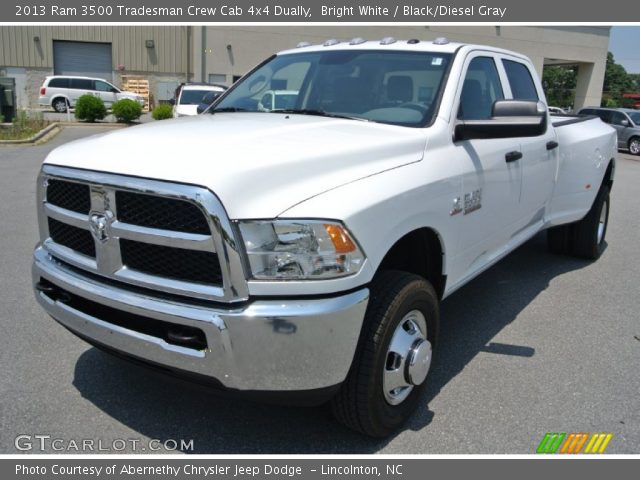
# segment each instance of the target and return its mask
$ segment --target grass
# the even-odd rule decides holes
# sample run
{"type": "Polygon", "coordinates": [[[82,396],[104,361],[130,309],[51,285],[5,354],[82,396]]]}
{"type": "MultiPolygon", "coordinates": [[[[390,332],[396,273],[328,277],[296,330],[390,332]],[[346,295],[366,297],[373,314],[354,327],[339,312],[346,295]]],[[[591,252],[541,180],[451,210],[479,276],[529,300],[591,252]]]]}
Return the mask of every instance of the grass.
{"type": "Polygon", "coordinates": [[[20,110],[10,126],[0,128],[0,140],[21,140],[29,138],[48,126],[51,122],[44,120],[42,112],[37,112],[30,114],[23,110],[20,110]]]}

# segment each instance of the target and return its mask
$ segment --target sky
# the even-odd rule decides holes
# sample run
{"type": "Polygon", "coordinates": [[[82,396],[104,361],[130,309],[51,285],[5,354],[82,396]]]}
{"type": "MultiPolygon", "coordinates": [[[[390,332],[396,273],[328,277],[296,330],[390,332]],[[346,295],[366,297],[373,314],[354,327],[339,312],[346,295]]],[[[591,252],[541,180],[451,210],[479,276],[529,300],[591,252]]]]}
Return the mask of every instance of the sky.
{"type": "Polygon", "coordinates": [[[613,53],[616,63],[623,65],[628,73],[640,73],[640,26],[613,26],[610,33],[609,51],[613,53]]]}

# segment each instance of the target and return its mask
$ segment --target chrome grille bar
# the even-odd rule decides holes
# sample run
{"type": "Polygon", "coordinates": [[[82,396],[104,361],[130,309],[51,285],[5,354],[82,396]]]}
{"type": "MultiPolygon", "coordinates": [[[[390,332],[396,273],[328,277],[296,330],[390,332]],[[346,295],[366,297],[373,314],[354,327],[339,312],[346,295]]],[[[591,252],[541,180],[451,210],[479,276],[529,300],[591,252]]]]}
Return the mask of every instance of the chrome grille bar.
{"type": "Polygon", "coordinates": [[[200,187],[55,166],[45,164],[40,174],[38,185],[39,222],[42,244],[49,253],[59,259],[89,272],[134,285],[166,292],[215,301],[230,302],[245,301],[248,297],[248,289],[233,229],[220,202],[214,194],[205,188],[200,187]],[[222,280],[221,285],[200,283],[164,277],[130,269],[123,263],[120,245],[120,238],[148,244],[179,249],[205,252],[217,255],[222,280]],[[118,221],[116,197],[118,191],[158,196],[188,202],[198,207],[209,226],[210,235],[152,228],[118,221]],[[46,203],[47,183],[53,179],[88,184],[90,191],[91,212],[87,215],[46,203]],[[89,258],[51,240],[48,230],[48,217],[69,225],[91,231],[96,247],[96,259],[89,258]]]}

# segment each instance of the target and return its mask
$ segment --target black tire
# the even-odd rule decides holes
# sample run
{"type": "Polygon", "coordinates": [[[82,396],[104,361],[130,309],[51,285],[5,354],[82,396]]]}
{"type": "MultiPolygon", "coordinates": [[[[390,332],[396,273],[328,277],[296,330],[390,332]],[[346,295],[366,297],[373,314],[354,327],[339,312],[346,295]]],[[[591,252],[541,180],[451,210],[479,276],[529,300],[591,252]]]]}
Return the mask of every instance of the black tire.
{"type": "Polygon", "coordinates": [[[547,231],[547,242],[548,250],[552,253],[561,255],[566,254],[570,251],[571,235],[571,225],[560,225],[560,226],[549,228],[547,231]]]}
{"type": "Polygon", "coordinates": [[[53,109],[58,113],[66,113],[67,111],[67,100],[62,98],[58,98],[53,101],[52,104],[53,109]]]}
{"type": "Polygon", "coordinates": [[[427,339],[435,349],[439,319],[439,309],[438,298],[432,285],[423,278],[413,274],[397,271],[382,271],[376,277],[370,286],[370,298],[359,342],[350,372],[337,395],[332,400],[332,410],[338,420],[350,428],[373,437],[384,437],[389,435],[404,423],[416,408],[428,380],[414,387],[404,401],[397,405],[392,405],[387,402],[383,389],[383,375],[387,360],[387,350],[397,326],[406,314],[417,309],[425,316],[427,331],[427,339]]]}
{"type": "Polygon", "coordinates": [[[573,224],[572,241],[570,253],[575,256],[593,260],[598,259],[604,250],[606,232],[608,225],[610,197],[610,191],[608,185],[602,185],[591,208],[586,216],[581,220],[573,224]],[[604,221],[603,229],[601,235],[599,235],[599,229],[602,218],[604,221]]]}
{"type": "Polygon", "coordinates": [[[629,140],[628,145],[629,152],[633,155],[640,155],[640,137],[633,137],[629,140]]]}

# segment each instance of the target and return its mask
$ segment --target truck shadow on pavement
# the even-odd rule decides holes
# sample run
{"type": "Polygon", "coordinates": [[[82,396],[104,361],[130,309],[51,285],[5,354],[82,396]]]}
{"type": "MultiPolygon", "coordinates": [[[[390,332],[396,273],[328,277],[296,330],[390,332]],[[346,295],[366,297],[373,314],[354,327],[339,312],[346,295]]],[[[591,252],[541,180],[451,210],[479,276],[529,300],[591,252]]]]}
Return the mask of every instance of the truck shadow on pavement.
{"type": "MultiPolygon", "coordinates": [[[[383,449],[394,437],[381,440],[366,438],[343,427],[334,421],[328,407],[306,408],[282,407],[221,398],[197,386],[153,373],[147,369],[132,365],[91,347],[77,361],[73,384],[85,398],[118,422],[146,437],[161,440],[193,441],[193,449],[187,453],[231,454],[372,453],[383,449]]],[[[540,294],[555,276],[587,266],[589,262],[547,253],[544,233],[533,239],[443,302],[441,312],[440,348],[422,406],[397,435],[407,431],[419,431],[428,426],[436,414],[428,408],[431,400],[481,352],[528,357],[535,355],[535,350],[529,346],[492,343],[492,339],[540,294]]],[[[420,442],[411,442],[416,450],[402,453],[446,453],[420,451],[420,442]]]]}

